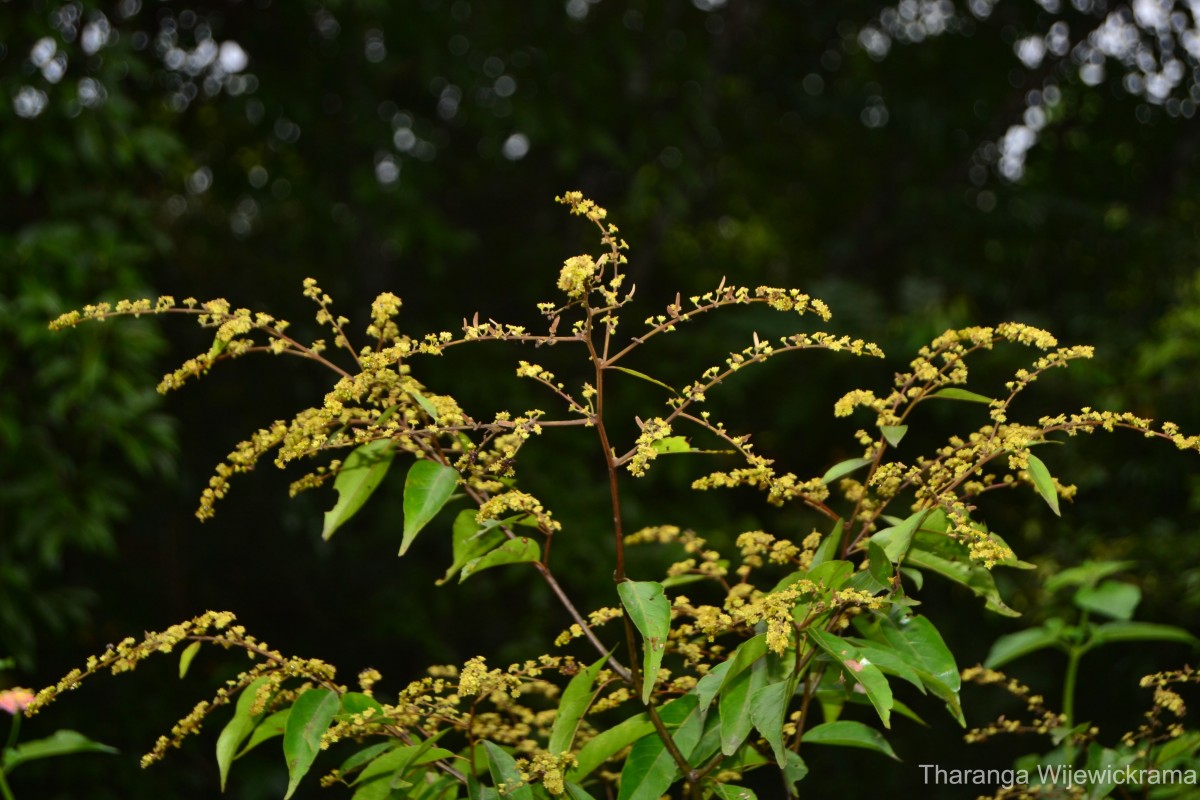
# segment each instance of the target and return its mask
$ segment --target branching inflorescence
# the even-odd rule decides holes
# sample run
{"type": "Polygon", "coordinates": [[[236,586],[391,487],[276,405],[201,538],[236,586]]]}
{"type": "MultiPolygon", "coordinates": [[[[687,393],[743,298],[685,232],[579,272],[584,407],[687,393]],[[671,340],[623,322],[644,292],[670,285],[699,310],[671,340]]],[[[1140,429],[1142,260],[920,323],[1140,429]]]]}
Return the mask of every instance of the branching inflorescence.
{"type": "MultiPolygon", "coordinates": [[[[333,482],[341,498],[324,522],[327,538],[359,508],[398,453],[414,459],[406,490],[424,511],[406,518],[402,551],[457,490],[471,502],[454,523],[454,564],[443,580],[504,564],[524,564],[545,581],[574,621],[555,643],[590,642],[589,659],[544,654],[504,669],[489,668],[481,656],[461,666],[438,666],[385,702],[373,693],[379,674],[364,672],[358,693],[335,683],[333,670],[320,662],[287,658],[252,639],[226,614],[209,613],[138,642],[127,640],[37,696],[32,712],[95,671],[132,669],[145,655],[201,642],[244,650],[257,662],[186,717],[146,758],[153,761],[196,729],[209,712],[252,690],[231,723],[243,739],[273,723],[288,745],[292,722],[279,726],[278,713],[320,722],[319,748],[356,741],[360,748],[324,781],[362,787],[381,780],[434,792],[410,796],[457,797],[488,780],[503,797],[590,796],[586,787],[617,782],[621,798],[655,798],[679,782],[689,797],[735,797],[725,790],[749,769],[776,764],[790,797],[806,770],[799,753],[804,742],[851,744],[894,756],[885,739],[863,723],[836,720],[841,705],[865,696],[886,728],[894,708],[892,683],[907,682],[939,698],[960,722],[958,671],[953,656],[928,618],[914,613],[909,595],[925,572],[960,582],[1000,613],[1008,613],[989,571],[995,566],[1023,566],[1005,542],[975,517],[975,498],[998,487],[1032,486],[1054,509],[1075,490],[1055,480],[1033,450],[1058,435],[1125,428],[1197,451],[1200,439],[1134,416],[1089,409],[1022,423],[1011,418],[1014,399],[1047,371],[1092,355],[1088,347],[1061,347],[1048,332],[1016,323],[948,331],[923,348],[886,394],[853,390],[834,405],[838,417],[870,409],[874,430],[855,434],[863,454],[810,478],[783,470],[703,408],[708,395],[742,370],[794,351],[823,350],[882,359],[879,346],[821,330],[751,341],[679,388],[623,366],[629,354],[705,315],[747,305],[829,321],[827,305],[796,290],[728,285],[670,303],[624,339],[619,333],[635,291],[623,270],[627,245],[603,208],[573,191],[557,201],[597,227],[601,253],[567,258],[556,277],[560,300],[538,304],[545,332],[474,316],[457,332],[403,335],[397,322],[402,300],[387,292],[372,303],[366,344],[354,345],[345,319],[312,278],[303,283],[328,338],[306,343],[290,335],[288,322],[219,301],[176,303],[172,297],[89,306],[56,319],[54,329],[123,315],[186,314],[214,332],[213,345],[164,378],[158,389],[168,392],[223,361],[253,353],[298,356],[331,370],[334,384],[320,403],[262,428],[232,450],[204,490],[196,516],[208,520],[236,474],[251,470],[270,454],[281,469],[300,459],[328,459],[292,483],[293,493],[333,482]],[[524,443],[557,427],[591,428],[600,442],[609,486],[614,573],[619,596],[589,612],[580,611],[552,570],[550,541],[564,526],[536,496],[516,487],[516,462],[524,443]],[[665,454],[703,453],[678,431],[687,429],[737,457],[737,463],[694,480],[694,490],[754,487],[773,505],[800,503],[828,522],[795,538],[753,529],[736,535],[737,565],[695,532],[658,521],[627,535],[621,498],[622,472],[640,478],[665,454]],[[481,419],[414,378],[419,360],[474,342],[580,347],[586,370],[563,379],[535,362],[518,359],[515,375],[539,383],[565,412],[558,417],[537,408],[481,419]],[[987,423],[927,454],[899,453],[916,407],[939,398],[972,401],[988,407],[987,423]],[[616,446],[605,410],[608,384],[615,379],[645,380],[669,391],[664,406],[642,419],[634,441],[616,446]],[[1031,347],[1040,354],[993,399],[967,390],[969,358],[1005,343],[1031,347]],[[634,580],[626,574],[625,547],[648,542],[683,551],[662,582],[634,580]],[[692,582],[709,603],[667,592],[692,582]]],[[[294,787],[312,758],[299,769],[289,760],[294,787]]]]}

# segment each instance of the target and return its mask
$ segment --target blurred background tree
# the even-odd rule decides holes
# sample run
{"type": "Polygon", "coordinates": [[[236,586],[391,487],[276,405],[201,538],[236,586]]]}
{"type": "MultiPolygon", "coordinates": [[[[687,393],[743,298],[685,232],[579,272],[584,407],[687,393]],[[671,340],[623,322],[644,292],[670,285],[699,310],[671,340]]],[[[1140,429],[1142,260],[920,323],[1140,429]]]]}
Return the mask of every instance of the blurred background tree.
{"type": "MultiPolygon", "coordinates": [[[[208,471],[247,432],[319,397],[322,377],[301,365],[237,363],[165,402],[152,393],[157,374],[209,343],[196,331],[158,321],[127,322],[51,336],[44,323],[60,311],[105,297],[217,295],[309,326],[299,281],[313,275],[360,327],[369,299],[384,289],[402,294],[410,332],[452,328],[473,312],[513,322],[531,321],[562,260],[590,242],[550,200],[575,187],[606,205],[632,245],[631,274],[649,308],[720,282],[798,286],[832,303],[836,329],[877,340],[895,360],[868,373],[827,358],[774,364],[733,384],[712,402],[745,429],[771,428],[759,447],[795,471],[816,474],[847,452],[854,423],[825,424],[836,396],[871,379],[877,386],[922,343],[946,327],[1017,319],[1099,347],[1096,361],[1038,384],[1046,410],[1118,406],[1200,430],[1196,382],[1200,317],[1196,104],[1200,25],[1187,3],[1088,0],[840,2],[574,0],[516,6],[452,0],[328,2],[68,2],[29,0],[0,4],[0,333],[0,651],[19,658],[22,683],[45,683],[107,642],[212,608],[229,608],[275,646],[326,658],[349,671],[374,664],[398,684],[429,661],[460,661],[482,651],[523,658],[562,623],[548,598],[503,575],[458,589],[427,586],[446,566],[449,544],[428,536],[405,562],[379,557],[397,544],[398,498],[382,496],[329,545],[317,536],[326,495],[286,500],[286,476],[259,473],[242,480],[216,520],[201,529],[190,512],[208,471]],[[408,635],[470,605],[499,602],[519,612],[489,627],[448,630],[437,652],[416,652],[408,635]]],[[[1184,456],[1114,437],[1048,455],[1055,473],[1081,484],[1078,504],[1054,520],[1033,500],[983,510],[1019,550],[1053,570],[1095,556],[1137,560],[1149,618],[1200,628],[1200,481],[1184,456]]],[[[193,745],[166,767],[139,774],[130,755],[15,774],[19,796],[210,797],[216,779],[210,756],[193,745]]],[[[70,724],[128,751],[147,746],[221,671],[214,658],[174,693],[149,694],[153,678],[99,683],[40,725],[70,724]]],[[[673,462],[640,486],[629,506],[641,521],[692,524],[716,541],[764,523],[757,498],[692,496],[679,488],[700,467],[673,462]]],[[[459,396],[478,412],[543,404],[502,365],[484,382],[492,351],[427,363],[422,380],[459,396]]],[[[563,538],[579,565],[577,592],[611,590],[589,522],[590,475],[583,471],[545,491],[575,534],[563,538]]],[[[977,624],[978,608],[934,586],[927,605],[967,663],[1013,623],[977,624]]],[[[897,744],[908,763],[879,769],[897,790],[920,781],[918,744],[974,765],[952,729],[897,744]]],[[[1185,655],[1167,648],[1119,656],[1110,683],[1080,688],[1124,693],[1145,670],[1185,655]]],[[[704,329],[696,348],[719,354],[778,321],[746,315],[704,329]]],[[[232,787],[236,797],[272,797],[282,783],[277,759],[262,756],[259,771],[232,787]]],[[[826,769],[813,752],[813,783],[851,791],[862,776],[826,769]]],[[[1006,587],[1032,623],[1039,618],[1034,582],[1006,587]]],[[[525,479],[563,473],[533,447],[525,479]]],[[[774,530],[807,532],[809,521],[793,514],[765,517],[774,530]]],[[[990,392],[1015,363],[1001,358],[974,390],[990,392]]],[[[1093,713],[1127,720],[1141,708],[1133,699],[1093,713]]],[[[1028,681],[1053,692],[1054,660],[1028,681]]],[[[945,424],[975,424],[962,409],[950,409],[945,424]]],[[[657,398],[628,396],[636,414],[657,398]]],[[[591,443],[574,446],[586,465],[591,443]]]]}

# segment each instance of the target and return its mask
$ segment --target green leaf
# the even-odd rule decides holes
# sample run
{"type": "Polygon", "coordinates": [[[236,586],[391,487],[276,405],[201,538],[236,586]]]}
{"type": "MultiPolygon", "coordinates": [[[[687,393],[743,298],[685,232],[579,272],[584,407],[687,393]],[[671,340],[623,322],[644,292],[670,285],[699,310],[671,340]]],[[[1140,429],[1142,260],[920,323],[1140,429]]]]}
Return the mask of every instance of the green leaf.
{"type": "Polygon", "coordinates": [[[961,685],[960,672],[953,655],[934,625],[927,617],[913,615],[898,621],[887,619],[879,626],[879,634],[905,662],[915,670],[926,688],[946,703],[949,712],[961,724],[965,724],[959,697],[961,685]]]}
{"type": "Polygon", "coordinates": [[[451,467],[428,460],[419,460],[412,465],[406,478],[403,498],[404,518],[404,530],[399,555],[404,555],[420,531],[426,526],[448,501],[458,484],[459,474],[451,467]]]}
{"type": "Polygon", "coordinates": [[[1045,584],[1047,591],[1054,592],[1065,586],[1094,586],[1102,579],[1118,572],[1134,568],[1137,562],[1132,561],[1093,561],[1089,560],[1078,566],[1067,569],[1047,579],[1045,584]]]}
{"type": "Polygon", "coordinates": [[[1174,626],[1140,622],[1111,622],[1094,627],[1089,642],[1098,645],[1117,642],[1140,641],[1170,641],[1195,646],[1200,645],[1200,640],[1188,631],[1174,626]]]}
{"type": "Polygon", "coordinates": [[[93,741],[77,731],[64,729],[57,731],[49,737],[25,742],[3,750],[3,758],[0,762],[0,772],[7,774],[21,764],[32,760],[86,752],[117,753],[118,749],[93,741]]]}
{"type": "Polygon", "coordinates": [[[249,736],[257,720],[251,711],[259,689],[269,681],[262,676],[243,689],[237,700],[233,716],[220,733],[216,746],[216,756],[219,772],[221,791],[224,792],[230,764],[243,741],[249,736]]]}
{"type": "Polygon", "coordinates": [[[418,744],[397,747],[398,742],[392,742],[367,748],[344,762],[340,769],[343,774],[363,766],[361,773],[351,782],[351,786],[369,784],[395,775],[401,776],[411,768],[442,759],[454,759],[454,752],[445,749],[431,746],[437,736],[418,744]]]}
{"type": "Polygon", "coordinates": [[[626,581],[618,584],[618,593],[635,626],[642,635],[644,651],[642,701],[648,704],[663,657],[670,624],[670,604],[660,583],[649,581],[642,582],[626,581]]]}
{"type": "Polygon", "coordinates": [[[894,575],[892,564],[884,549],[877,542],[868,539],[868,571],[870,576],[879,587],[878,591],[886,590],[889,586],[894,575]]]}
{"type": "Polygon", "coordinates": [[[714,796],[720,800],[757,800],[757,796],[751,789],[728,784],[712,784],[710,787],[714,796]]]}
{"type": "Polygon", "coordinates": [[[1017,617],[1021,615],[1006,605],[1001,598],[992,573],[980,564],[971,562],[965,546],[942,535],[918,533],[906,556],[906,564],[937,573],[968,588],[975,594],[985,599],[986,607],[993,612],[1006,616],[1017,617]]]}
{"type": "Polygon", "coordinates": [[[890,728],[890,714],[893,704],[893,698],[889,683],[883,673],[865,657],[856,647],[846,640],[822,630],[811,628],[805,631],[807,637],[829,655],[837,664],[847,679],[847,686],[852,688],[854,680],[861,686],[875,708],[884,726],[890,728]]]}
{"type": "MultiPolygon", "coordinates": [[[[681,774],[678,766],[658,735],[649,735],[636,742],[627,757],[622,771],[618,800],[658,800],[681,774]]],[[[703,731],[704,723],[703,715],[699,712],[697,698],[689,693],[661,707],[659,713],[662,720],[672,732],[672,738],[680,752],[686,755],[690,753],[699,741],[703,731]]]]}
{"type": "Polygon", "coordinates": [[[796,752],[789,750],[786,754],[786,763],[783,769],[783,776],[785,780],[792,788],[793,792],[795,791],[795,785],[808,775],[808,768],[805,762],[796,752]]]}
{"type": "Polygon", "coordinates": [[[919,673],[908,662],[902,654],[897,652],[890,643],[881,643],[855,638],[846,638],[862,655],[866,659],[886,674],[894,675],[916,687],[920,692],[925,693],[926,689],[919,673]]]}
{"type": "Polygon", "coordinates": [[[1168,765],[1172,760],[1182,757],[1193,757],[1200,748],[1200,731],[1193,730],[1185,733],[1160,745],[1152,751],[1152,762],[1160,768],[1168,765]]]}
{"type": "Polygon", "coordinates": [[[763,657],[766,652],[766,633],[761,633],[743,642],[730,654],[726,660],[713,669],[698,681],[694,691],[699,698],[701,711],[706,712],[714,697],[728,685],[740,673],[763,657]]]}
{"type": "Polygon", "coordinates": [[[594,796],[589,793],[578,784],[567,780],[564,784],[567,796],[571,800],[597,800],[594,796]]]}
{"type": "Polygon", "coordinates": [[[684,453],[691,452],[692,449],[687,438],[683,436],[669,436],[651,443],[652,449],[659,454],[684,453]]]}
{"type": "Polygon", "coordinates": [[[309,689],[301,694],[294,702],[286,724],[283,740],[283,750],[289,773],[288,789],[283,800],[290,798],[320,751],[320,739],[328,729],[340,707],[340,700],[336,692],[328,689],[309,689]]]}
{"type": "Polygon", "coordinates": [[[845,460],[836,464],[828,469],[821,479],[823,483],[828,484],[864,466],[871,464],[873,460],[859,457],[845,460]]]}
{"type": "Polygon", "coordinates": [[[567,777],[574,781],[582,780],[611,757],[633,743],[654,732],[654,724],[644,712],[625,720],[613,727],[598,734],[587,742],[576,754],[576,766],[570,770],[567,777]]]}
{"type": "Polygon", "coordinates": [[[286,728],[286,720],[290,714],[291,708],[285,708],[268,716],[256,725],[245,743],[234,757],[234,760],[240,758],[263,742],[273,737],[283,735],[286,728]]]}
{"type": "Polygon", "coordinates": [[[839,517],[830,533],[823,539],[815,552],[810,566],[814,567],[828,561],[836,560],[840,555],[840,549],[842,544],[844,521],[839,517]]]}
{"type": "MultiPolygon", "coordinates": [[[[363,768],[383,754],[401,746],[400,741],[394,739],[365,747],[355,752],[344,760],[337,769],[343,778],[363,768]]],[[[351,784],[357,783],[360,778],[356,778],[351,784]]]]}
{"type": "Polygon", "coordinates": [[[339,497],[333,509],[325,513],[322,538],[328,540],[338,528],[354,516],[381,483],[392,463],[395,453],[392,443],[389,439],[380,439],[363,444],[351,452],[344,461],[335,479],[334,488],[339,497]]]}
{"type": "Polygon", "coordinates": [[[582,718],[600,690],[594,683],[599,672],[608,660],[608,656],[604,656],[574,676],[564,691],[560,699],[548,743],[548,752],[553,756],[569,751],[582,718]]]}
{"type": "Polygon", "coordinates": [[[431,401],[418,391],[410,389],[408,393],[417,403],[420,407],[431,419],[436,424],[438,421],[438,415],[437,410],[431,401]]]}
{"type": "Polygon", "coordinates": [[[340,711],[341,715],[348,715],[361,714],[369,709],[376,713],[379,717],[383,717],[383,706],[374,698],[362,692],[346,692],[341,698],[341,704],[340,711]]]}
{"type": "Polygon", "coordinates": [[[760,659],[747,671],[743,671],[728,681],[722,690],[719,704],[720,730],[720,748],[722,753],[727,756],[734,754],[745,741],[753,728],[751,698],[766,684],[767,676],[766,663],[760,659]]]}
{"type": "Polygon", "coordinates": [[[992,398],[966,390],[960,388],[948,387],[928,396],[931,399],[940,399],[964,401],[988,404],[993,402],[992,398]]]}
{"type": "Polygon", "coordinates": [[[893,447],[897,447],[906,434],[908,429],[908,425],[885,425],[880,427],[881,432],[887,442],[893,447]]]}
{"type": "Polygon", "coordinates": [[[984,662],[984,666],[991,668],[998,668],[1012,661],[1039,650],[1060,645],[1061,641],[1058,632],[1039,626],[999,637],[993,644],[984,662]]]}
{"type": "Polygon", "coordinates": [[[678,392],[670,386],[648,375],[634,370],[619,366],[607,365],[605,369],[613,369],[654,384],[666,389],[674,394],[678,395],[678,392]]]}
{"type": "Polygon", "coordinates": [[[528,537],[516,537],[507,541],[484,555],[470,560],[462,567],[459,578],[460,583],[479,571],[493,567],[507,564],[538,561],[541,556],[541,549],[537,541],[528,537]]]}
{"type": "Polygon", "coordinates": [[[900,760],[887,740],[880,732],[860,722],[845,720],[820,724],[806,731],[803,737],[804,744],[820,744],[862,748],[880,753],[898,761],[900,760]]]}
{"type": "Polygon", "coordinates": [[[457,515],[453,524],[452,541],[453,562],[442,578],[436,581],[436,585],[443,585],[469,562],[487,553],[505,540],[505,535],[498,527],[501,523],[495,520],[488,520],[481,524],[476,521],[477,510],[473,509],[464,509],[457,515]]]}
{"type": "Polygon", "coordinates": [[[192,661],[199,650],[202,643],[199,641],[194,641],[185,648],[180,655],[179,668],[179,675],[180,679],[184,678],[189,668],[192,661]]]}
{"type": "Polygon", "coordinates": [[[783,768],[787,761],[786,751],[783,740],[783,728],[787,707],[794,690],[793,683],[789,678],[777,683],[758,688],[750,697],[751,717],[753,724],[770,744],[779,767],[783,768]]]}
{"type": "Polygon", "coordinates": [[[485,740],[484,744],[487,754],[489,770],[494,784],[497,788],[503,783],[506,789],[500,793],[501,797],[513,800],[533,800],[534,795],[531,787],[524,782],[517,767],[516,762],[511,755],[494,743],[485,740]]]}
{"type": "Polygon", "coordinates": [[[1031,453],[1028,456],[1028,473],[1035,487],[1055,514],[1061,516],[1057,491],[1049,471],[1043,462],[1031,453]]]}
{"type": "Polygon", "coordinates": [[[1141,591],[1137,586],[1129,583],[1107,580],[1096,586],[1085,586],[1078,589],[1074,597],[1074,604],[1084,610],[1095,612],[1110,618],[1120,620],[1130,620],[1141,599],[1141,591]]]}
{"type": "Polygon", "coordinates": [[[893,563],[898,563],[909,550],[913,537],[929,512],[926,508],[911,515],[898,525],[880,531],[871,536],[871,540],[882,547],[889,560],[893,563]]]}

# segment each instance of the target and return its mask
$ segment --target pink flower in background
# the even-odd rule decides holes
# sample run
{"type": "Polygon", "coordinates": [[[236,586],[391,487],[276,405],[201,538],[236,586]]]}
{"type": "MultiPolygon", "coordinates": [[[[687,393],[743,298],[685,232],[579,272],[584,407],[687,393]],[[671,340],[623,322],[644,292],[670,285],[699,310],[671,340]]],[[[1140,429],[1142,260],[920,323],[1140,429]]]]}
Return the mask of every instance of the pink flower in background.
{"type": "Polygon", "coordinates": [[[34,698],[34,694],[31,690],[18,687],[12,689],[0,691],[0,709],[12,715],[14,715],[28,707],[34,698]]]}

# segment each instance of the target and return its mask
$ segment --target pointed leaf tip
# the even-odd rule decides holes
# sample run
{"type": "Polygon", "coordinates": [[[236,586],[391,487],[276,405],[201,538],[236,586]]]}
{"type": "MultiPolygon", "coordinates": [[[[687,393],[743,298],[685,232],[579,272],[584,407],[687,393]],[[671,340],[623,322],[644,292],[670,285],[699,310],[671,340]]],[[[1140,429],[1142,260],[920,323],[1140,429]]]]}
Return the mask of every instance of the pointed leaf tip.
{"type": "Polygon", "coordinates": [[[404,530],[399,555],[404,555],[422,529],[430,522],[448,501],[458,484],[459,474],[452,467],[429,460],[420,460],[413,464],[406,478],[403,500],[404,514],[404,530]]]}

